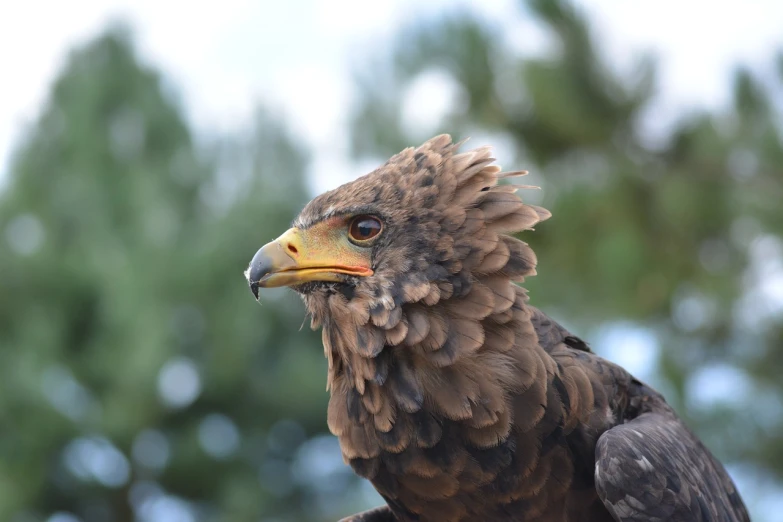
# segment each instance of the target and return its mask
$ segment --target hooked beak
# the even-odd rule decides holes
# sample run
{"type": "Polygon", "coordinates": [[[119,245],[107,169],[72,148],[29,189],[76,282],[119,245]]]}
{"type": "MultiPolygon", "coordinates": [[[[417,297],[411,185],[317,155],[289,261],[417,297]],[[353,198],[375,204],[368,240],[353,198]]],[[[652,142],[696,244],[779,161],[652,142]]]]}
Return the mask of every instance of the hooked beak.
{"type": "Polygon", "coordinates": [[[330,281],[337,282],[345,280],[343,274],[358,276],[372,275],[373,271],[363,260],[352,252],[342,252],[340,248],[330,245],[330,241],[318,241],[318,238],[308,237],[309,229],[304,231],[297,228],[291,228],[275,240],[263,246],[253,257],[245,274],[250,288],[256,299],[259,299],[259,288],[267,288],[296,285],[313,281],[330,281]]]}

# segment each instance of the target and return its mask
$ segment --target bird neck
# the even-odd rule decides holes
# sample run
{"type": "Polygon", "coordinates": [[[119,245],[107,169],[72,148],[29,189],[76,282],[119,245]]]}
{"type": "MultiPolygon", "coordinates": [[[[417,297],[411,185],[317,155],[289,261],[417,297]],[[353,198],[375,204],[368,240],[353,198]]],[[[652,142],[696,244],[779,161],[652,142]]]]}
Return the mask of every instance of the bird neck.
{"type": "MultiPolygon", "coordinates": [[[[338,313],[322,315],[322,334],[328,365],[327,385],[331,393],[328,417],[330,430],[340,438],[357,425],[372,425],[378,433],[389,433],[399,423],[413,422],[412,418],[423,415],[437,420],[468,421],[476,426],[476,436],[486,440],[507,436],[512,415],[507,406],[508,391],[520,388],[520,371],[524,386],[532,386],[536,375],[545,375],[554,363],[538,345],[523,289],[506,280],[505,285],[485,280],[476,282],[461,296],[433,306],[415,303],[390,310],[368,308],[368,321],[359,324],[344,319],[349,308],[362,310],[359,306],[337,300],[338,313]]],[[[364,316],[356,310],[354,318],[364,316]]]]}

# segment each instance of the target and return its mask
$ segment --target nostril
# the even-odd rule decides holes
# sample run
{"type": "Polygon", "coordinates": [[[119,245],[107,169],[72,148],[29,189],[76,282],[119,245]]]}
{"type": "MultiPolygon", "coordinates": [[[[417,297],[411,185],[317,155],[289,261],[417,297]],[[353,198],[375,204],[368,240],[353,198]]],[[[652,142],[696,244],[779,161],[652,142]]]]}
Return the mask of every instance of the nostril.
{"type": "Polygon", "coordinates": [[[287,247],[290,253],[297,254],[298,252],[298,251],[294,245],[290,244],[288,244],[287,247]]]}

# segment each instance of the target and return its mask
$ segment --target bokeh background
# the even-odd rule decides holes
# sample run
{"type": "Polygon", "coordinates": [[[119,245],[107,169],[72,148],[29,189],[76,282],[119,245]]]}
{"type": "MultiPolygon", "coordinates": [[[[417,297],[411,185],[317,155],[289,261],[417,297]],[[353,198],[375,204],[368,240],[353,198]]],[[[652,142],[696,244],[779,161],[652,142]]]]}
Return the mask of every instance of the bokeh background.
{"type": "Polygon", "coordinates": [[[163,2],[149,0],[4,3],[0,9],[0,430],[0,521],[69,522],[331,521],[381,501],[343,465],[336,440],[326,430],[325,364],[318,336],[302,326],[305,309],[290,290],[264,291],[260,307],[251,297],[241,273],[258,247],[282,231],[310,197],[370,170],[387,156],[440,132],[494,146],[501,165],[531,170],[530,183],[543,187],[522,196],[553,210],[554,217],[525,237],[539,254],[539,275],[527,283],[534,303],[661,391],[727,465],[757,522],[783,521],[783,34],[783,4],[774,0],[737,3],[662,0],[548,0],[432,1],[395,0],[163,2]]]}

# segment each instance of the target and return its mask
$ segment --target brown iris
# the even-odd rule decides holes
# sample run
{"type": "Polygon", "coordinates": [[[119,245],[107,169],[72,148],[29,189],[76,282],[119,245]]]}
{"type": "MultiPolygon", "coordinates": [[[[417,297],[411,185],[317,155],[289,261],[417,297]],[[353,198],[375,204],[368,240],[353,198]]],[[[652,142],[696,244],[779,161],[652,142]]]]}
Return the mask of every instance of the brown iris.
{"type": "Polygon", "coordinates": [[[349,235],[352,240],[359,243],[364,243],[376,237],[382,231],[382,223],[378,218],[367,215],[361,215],[353,218],[349,227],[349,235]]]}

